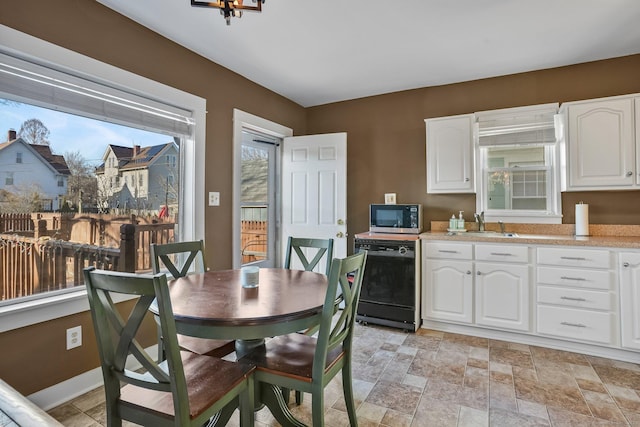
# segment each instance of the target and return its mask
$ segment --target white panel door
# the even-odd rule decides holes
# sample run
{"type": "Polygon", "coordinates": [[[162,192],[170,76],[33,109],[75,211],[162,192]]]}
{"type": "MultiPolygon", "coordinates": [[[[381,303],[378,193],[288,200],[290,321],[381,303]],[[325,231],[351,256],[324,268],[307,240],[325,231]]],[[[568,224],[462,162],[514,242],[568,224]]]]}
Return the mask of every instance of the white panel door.
{"type": "Polygon", "coordinates": [[[628,348],[640,350],[640,253],[620,253],[620,292],[621,324],[622,346],[628,348]]]}
{"type": "MultiPolygon", "coordinates": [[[[347,137],[346,133],[336,133],[332,134],[314,135],[284,138],[282,165],[282,244],[283,261],[288,237],[327,238],[334,238],[334,257],[344,258],[347,254],[346,224],[347,220],[346,203],[346,157],[347,137]]],[[[316,269],[322,273],[326,267],[322,262],[316,269]]],[[[301,268],[301,265],[292,264],[292,268],[301,268]]]]}

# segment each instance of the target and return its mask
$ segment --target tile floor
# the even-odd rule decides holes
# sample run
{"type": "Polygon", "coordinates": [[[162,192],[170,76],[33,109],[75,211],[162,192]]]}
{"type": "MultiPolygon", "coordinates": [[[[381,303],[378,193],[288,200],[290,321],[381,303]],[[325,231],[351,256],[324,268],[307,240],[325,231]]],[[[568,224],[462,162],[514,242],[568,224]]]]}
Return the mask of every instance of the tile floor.
{"type": "MultiPolygon", "coordinates": [[[[538,347],[421,329],[416,334],[408,334],[398,330],[374,326],[356,325],[353,377],[359,425],[363,427],[376,426],[438,426],[640,426],[640,355],[638,364],[629,363],[538,347]]],[[[99,388],[48,412],[66,426],[98,427],[106,425],[103,391],[99,388]]],[[[325,424],[331,427],[349,426],[338,376],[325,390],[326,411],[325,424]]],[[[299,419],[310,424],[310,396],[306,395],[302,406],[291,408],[299,419]]],[[[258,412],[256,425],[260,427],[278,425],[266,409],[258,412]]],[[[237,426],[239,421],[236,415],[230,424],[237,426]]]]}

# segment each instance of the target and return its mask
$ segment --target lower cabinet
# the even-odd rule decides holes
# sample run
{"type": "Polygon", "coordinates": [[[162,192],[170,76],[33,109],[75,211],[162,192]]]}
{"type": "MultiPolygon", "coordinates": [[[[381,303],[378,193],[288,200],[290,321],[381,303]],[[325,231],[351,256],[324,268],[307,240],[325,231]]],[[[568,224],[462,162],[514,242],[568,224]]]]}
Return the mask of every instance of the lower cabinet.
{"type": "Polygon", "coordinates": [[[423,270],[423,311],[425,319],[480,325],[509,330],[530,331],[530,273],[528,248],[518,246],[457,244],[434,242],[424,242],[425,264],[423,270]],[[476,254],[474,262],[473,248],[476,254]]]}
{"type": "Polygon", "coordinates": [[[485,263],[476,263],[475,292],[476,300],[475,304],[476,312],[475,324],[489,326],[504,329],[512,329],[524,331],[529,331],[530,327],[529,317],[530,319],[529,308],[530,303],[529,292],[529,267],[525,265],[516,265],[485,263]]]}
{"type": "Polygon", "coordinates": [[[640,352],[640,251],[566,246],[528,246],[524,244],[423,240],[423,273],[422,312],[425,323],[437,326],[437,322],[460,324],[460,331],[470,326],[536,336],[531,339],[552,339],[563,340],[561,346],[574,346],[581,349],[586,345],[593,346],[596,355],[605,347],[614,351],[640,352]]]}
{"type": "Polygon", "coordinates": [[[622,347],[633,349],[640,350],[640,253],[621,253],[619,259],[620,288],[621,332],[622,347]]]}
{"type": "Polygon", "coordinates": [[[473,323],[473,266],[471,261],[437,260],[427,260],[424,272],[424,281],[429,284],[423,292],[423,312],[427,318],[465,323],[473,323]]]}

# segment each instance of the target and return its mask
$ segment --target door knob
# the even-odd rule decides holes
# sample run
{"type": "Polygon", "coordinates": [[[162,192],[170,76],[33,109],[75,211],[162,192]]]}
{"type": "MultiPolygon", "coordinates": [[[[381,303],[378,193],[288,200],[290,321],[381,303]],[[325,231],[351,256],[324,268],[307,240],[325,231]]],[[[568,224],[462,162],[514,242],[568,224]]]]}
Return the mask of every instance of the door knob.
{"type": "Polygon", "coordinates": [[[338,225],[344,225],[344,220],[340,219],[338,219],[337,222],[338,225]]]}
{"type": "Polygon", "coordinates": [[[346,234],[342,232],[338,232],[336,235],[337,238],[341,238],[346,237],[346,234]]]}

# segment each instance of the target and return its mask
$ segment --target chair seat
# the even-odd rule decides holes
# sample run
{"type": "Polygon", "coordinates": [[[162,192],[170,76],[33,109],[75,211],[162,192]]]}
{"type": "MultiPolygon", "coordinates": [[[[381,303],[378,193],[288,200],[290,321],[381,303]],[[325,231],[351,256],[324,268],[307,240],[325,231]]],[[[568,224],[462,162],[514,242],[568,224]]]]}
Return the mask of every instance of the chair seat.
{"type": "Polygon", "coordinates": [[[229,341],[225,340],[209,339],[200,338],[182,335],[178,335],[178,342],[181,349],[186,350],[201,355],[221,358],[235,351],[235,341],[231,340],[229,341]]]}
{"type": "MultiPolygon", "coordinates": [[[[231,389],[239,384],[252,373],[255,368],[249,363],[235,363],[207,356],[203,356],[186,351],[180,351],[186,378],[191,420],[196,418],[208,408],[227,394],[231,389]]],[[[123,406],[130,406],[139,411],[146,411],[170,419],[174,417],[174,405],[172,393],[151,390],[128,384],[121,388],[121,402],[123,406]]]]}
{"type": "MultiPolygon", "coordinates": [[[[297,333],[285,335],[276,337],[266,342],[264,348],[258,348],[243,357],[241,361],[255,365],[258,370],[275,372],[281,375],[292,376],[307,382],[311,382],[314,355],[316,350],[316,337],[305,335],[297,333]]],[[[328,352],[325,369],[329,368],[339,361],[343,357],[344,353],[341,346],[339,346],[328,352]]]]}

